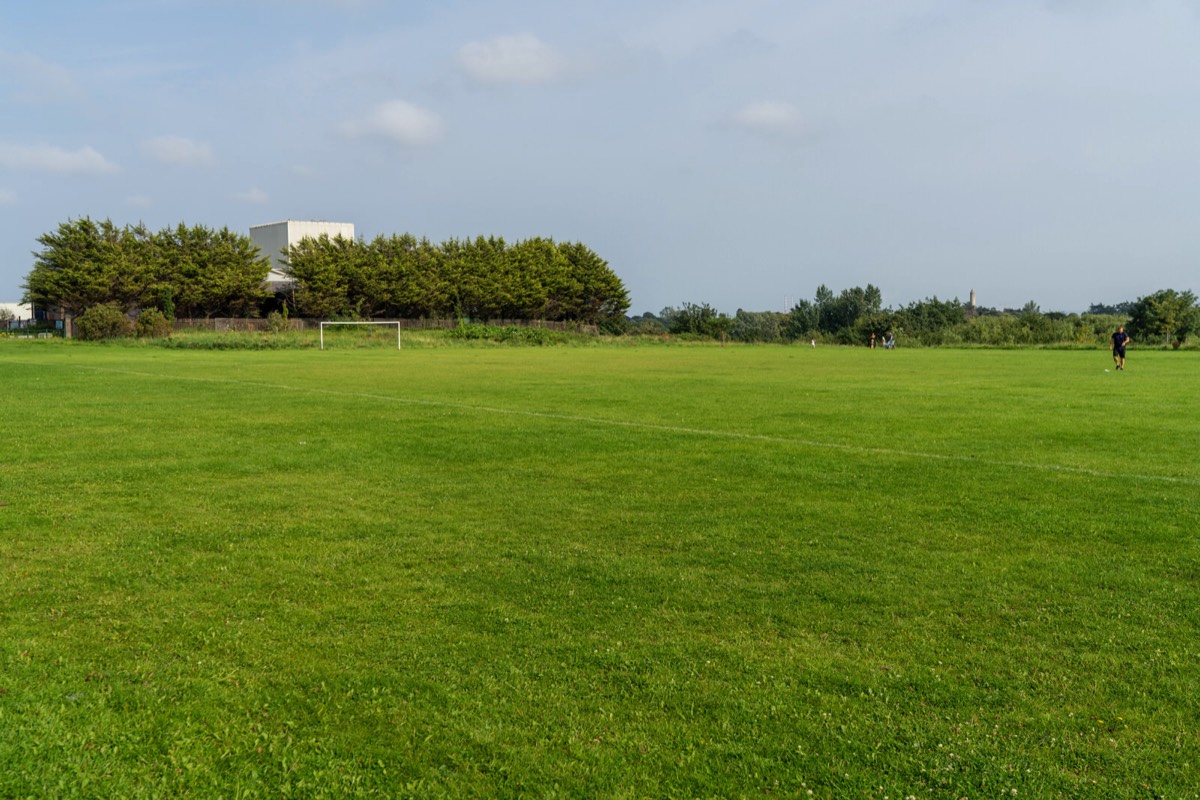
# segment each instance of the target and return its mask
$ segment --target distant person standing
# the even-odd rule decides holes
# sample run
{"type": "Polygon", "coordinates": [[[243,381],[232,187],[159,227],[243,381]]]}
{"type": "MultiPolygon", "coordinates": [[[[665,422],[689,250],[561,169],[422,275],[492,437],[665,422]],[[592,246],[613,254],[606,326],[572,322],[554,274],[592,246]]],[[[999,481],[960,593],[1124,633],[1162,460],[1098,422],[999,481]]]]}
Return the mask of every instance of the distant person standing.
{"type": "Polygon", "coordinates": [[[1111,337],[1111,349],[1115,365],[1117,370],[1124,370],[1126,351],[1126,346],[1130,339],[1129,335],[1125,330],[1123,326],[1119,326],[1117,330],[1111,337]]]}

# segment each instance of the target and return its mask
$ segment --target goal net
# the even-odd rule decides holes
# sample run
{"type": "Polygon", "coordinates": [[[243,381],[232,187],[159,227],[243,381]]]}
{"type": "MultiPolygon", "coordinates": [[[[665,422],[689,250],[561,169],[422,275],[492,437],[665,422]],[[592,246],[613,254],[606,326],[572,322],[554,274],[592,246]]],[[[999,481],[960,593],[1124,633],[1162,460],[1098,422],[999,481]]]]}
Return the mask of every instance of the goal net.
{"type": "Polygon", "coordinates": [[[396,339],[397,349],[401,349],[401,327],[399,321],[322,321],[319,323],[320,335],[320,349],[325,350],[325,330],[326,326],[396,326],[396,339]]]}

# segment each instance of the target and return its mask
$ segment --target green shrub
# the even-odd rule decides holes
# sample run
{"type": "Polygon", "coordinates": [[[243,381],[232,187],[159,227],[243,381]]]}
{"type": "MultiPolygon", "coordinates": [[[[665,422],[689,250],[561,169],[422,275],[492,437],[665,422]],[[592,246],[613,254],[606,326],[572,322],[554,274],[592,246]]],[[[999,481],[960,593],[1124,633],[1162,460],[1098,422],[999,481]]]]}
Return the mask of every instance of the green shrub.
{"type": "Polygon", "coordinates": [[[629,332],[630,328],[629,320],[624,317],[615,317],[603,320],[597,326],[600,333],[611,336],[622,336],[629,332]]]}
{"type": "Polygon", "coordinates": [[[661,336],[667,333],[666,329],[659,320],[649,319],[638,319],[630,322],[627,331],[627,335],[646,336],[661,336]]]}
{"type": "Polygon", "coordinates": [[[267,327],[268,331],[274,334],[282,333],[291,330],[290,321],[285,308],[284,312],[273,311],[268,314],[266,318],[267,327]]]}
{"type": "Polygon", "coordinates": [[[781,326],[789,317],[785,314],[774,312],[748,312],[738,308],[729,331],[730,338],[736,341],[747,342],[775,342],[781,338],[781,326]]]}
{"type": "Polygon", "coordinates": [[[79,339],[96,341],[117,338],[126,338],[134,335],[134,326],[125,313],[117,307],[109,305],[97,305],[88,309],[75,320],[76,333],[79,339]]]}
{"type": "Polygon", "coordinates": [[[485,324],[461,323],[458,327],[447,332],[446,337],[456,339],[541,346],[567,343],[579,338],[565,332],[541,328],[518,326],[500,326],[485,324]]]}
{"type": "Polygon", "coordinates": [[[135,322],[136,334],[138,338],[167,338],[173,333],[173,324],[163,312],[154,308],[148,308],[141,311],[135,322]]]}

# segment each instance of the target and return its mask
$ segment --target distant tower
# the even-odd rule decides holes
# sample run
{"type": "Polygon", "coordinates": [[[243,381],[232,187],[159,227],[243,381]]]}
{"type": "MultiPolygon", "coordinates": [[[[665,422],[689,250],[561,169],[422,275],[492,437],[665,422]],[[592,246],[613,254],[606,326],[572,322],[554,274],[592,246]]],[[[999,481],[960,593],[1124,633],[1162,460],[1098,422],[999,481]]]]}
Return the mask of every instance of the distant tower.
{"type": "Polygon", "coordinates": [[[973,287],[970,291],[970,297],[969,308],[972,315],[974,315],[976,308],[976,293],[973,287]]]}

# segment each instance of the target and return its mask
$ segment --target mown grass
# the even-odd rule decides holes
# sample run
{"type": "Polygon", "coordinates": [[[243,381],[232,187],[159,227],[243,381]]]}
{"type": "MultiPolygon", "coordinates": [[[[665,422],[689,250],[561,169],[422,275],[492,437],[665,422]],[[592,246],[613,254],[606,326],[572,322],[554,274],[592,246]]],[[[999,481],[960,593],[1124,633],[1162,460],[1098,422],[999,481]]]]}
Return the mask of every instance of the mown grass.
{"type": "Polygon", "coordinates": [[[1194,353],[1136,353],[1118,374],[1103,351],[880,351],[770,347],[415,348],[223,352],[6,341],[0,349],[6,453],[0,484],[0,796],[131,797],[511,796],[564,797],[1197,797],[1200,592],[1198,365],[1194,353]]]}

